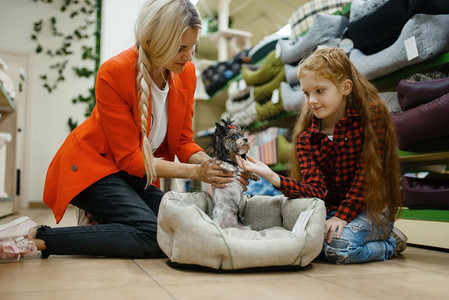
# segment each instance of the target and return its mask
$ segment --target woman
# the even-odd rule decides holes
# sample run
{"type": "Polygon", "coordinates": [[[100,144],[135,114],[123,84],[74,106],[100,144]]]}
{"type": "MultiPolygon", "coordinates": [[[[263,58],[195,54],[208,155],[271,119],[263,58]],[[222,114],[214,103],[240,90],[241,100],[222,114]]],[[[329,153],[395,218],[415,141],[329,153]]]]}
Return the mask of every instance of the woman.
{"type": "MultiPolygon", "coordinates": [[[[194,94],[196,83],[195,71],[192,59],[201,26],[201,20],[195,7],[187,0],[149,0],[141,10],[135,27],[136,45],[105,62],[98,71],[96,86],[96,105],[91,116],[69,135],[49,166],[45,186],[43,200],[53,210],[57,223],[61,220],[69,203],[85,211],[96,220],[94,225],[60,228],[40,226],[28,218],[19,219],[0,230],[0,239],[19,237],[15,242],[9,239],[0,243],[0,255],[7,257],[17,257],[41,249],[43,258],[53,254],[91,255],[142,258],[162,255],[156,240],[157,216],[159,206],[163,193],[159,188],[158,177],[177,178],[189,178],[210,183],[217,187],[223,187],[233,179],[231,174],[224,172],[193,140],[192,122],[194,94]],[[175,154],[181,162],[174,162],[175,154]]],[[[240,177],[242,183],[247,185],[247,179],[240,177]]]]}

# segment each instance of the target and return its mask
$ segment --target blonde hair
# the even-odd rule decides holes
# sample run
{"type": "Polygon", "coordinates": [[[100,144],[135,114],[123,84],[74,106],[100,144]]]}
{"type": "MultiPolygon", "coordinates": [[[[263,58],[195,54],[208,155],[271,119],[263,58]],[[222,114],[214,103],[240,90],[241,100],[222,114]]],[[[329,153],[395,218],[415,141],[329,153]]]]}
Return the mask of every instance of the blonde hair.
{"type": "MultiPolygon", "coordinates": [[[[385,228],[385,235],[389,233],[387,220],[391,221],[395,220],[402,205],[402,195],[400,189],[400,169],[397,149],[397,142],[395,130],[386,105],[380,98],[376,89],[354,66],[343,51],[337,48],[325,48],[317,50],[298,64],[298,79],[310,72],[319,77],[328,79],[336,85],[341,84],[349,78],[353,83],[352,91],[347,97],[347,105],[360,113],[364,130],[364,138],[362,154],[362,159],[364,160],[365,182],[364,186],[365,196],[364,202],[367,215],[373,220],[377,227],[385,228]],[[380,150],[376,131],[373,120],[384,133],[384,142],[380,150]],[[389,209],[387,216],[383,217],[385,206],[389,209]]],[[[295,143],[299,136],[311,125],[314,114],[308,106],[304,103],[292,134],[293,140],[295,143]]],[[[295,150],[291,157],[291,177],[300,180],[301,175],[298,157],[295,150]]]]}
{"type": "Polygon", "coordinates": [[[157,179],[155,165],[158,160],[153,155],[147,132],[148,121],[148,111],[150,95],[149,85],[151,81],[150,72],[150,61],[152,66],[159,66],[161,73],[165,65],[166,67],[177,53],[181,45],[182,34],[189,28],[201,29],[201,19],[197,10],[193,4],[188,0],[149,0],[144,5],[139,14],[135,27],[135,35],[138,54],[136,82],[137,96],[139,100],[139,109],[141,116],[142,151],[147,179],[147,185],[157,179]]]}

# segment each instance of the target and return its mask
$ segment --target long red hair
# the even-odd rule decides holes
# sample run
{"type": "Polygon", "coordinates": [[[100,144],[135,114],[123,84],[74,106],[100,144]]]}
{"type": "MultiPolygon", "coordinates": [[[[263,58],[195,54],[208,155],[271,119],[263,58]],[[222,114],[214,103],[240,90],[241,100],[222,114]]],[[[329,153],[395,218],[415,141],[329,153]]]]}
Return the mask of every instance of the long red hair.
{"type": "MultiPolygon", "coordinates": [[[[396,133],[388,109],[379,96],[377,90],[354,66],[343,51],[337,48],[321,48],[299,63],[298,70],[298,79],[311,71],[315,76],[327,79],[338,85],[349,79],[353,82],[352,90],[347,99],[347,106],[353,108],[359,112],[362,120],[364,131],[364,138],[362,154],[365,171],[365,183],[364,187],[365,195],[364,203],[367,215],[374,223],[383,228],[387,236],[389,223],[384,220],[395,221],[402,205],[402,195],[400,189],[400,169],[396,133]],[[384,134],[383,148],[379,150],[379,141],[373,123],[374,118],[384,134]],[[384,211],[386,206],[389,212],[384,211]]],[[[305,102],[296,121],[291,140],[296,143],[298,136],[310,127],[314,115],[305,102]]],[[[290,177],[301,181],[301,172],[296,151],[292,151],[290,177]]]]}

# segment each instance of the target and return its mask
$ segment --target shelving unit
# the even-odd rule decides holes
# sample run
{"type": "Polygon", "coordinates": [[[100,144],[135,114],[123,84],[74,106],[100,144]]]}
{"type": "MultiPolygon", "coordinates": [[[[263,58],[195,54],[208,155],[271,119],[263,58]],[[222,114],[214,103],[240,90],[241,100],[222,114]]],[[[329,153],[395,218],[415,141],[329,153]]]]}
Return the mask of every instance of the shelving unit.
{"type": "Polygon", "coordinates": [[[8,95],[4,89],[3,85],[0,81],[0,113],[5,112],[10,112],[14,110],[15,108],[14,102],[12,100],[8,95]]]}
{"type": "Polygon", "coordinates": [[[12,214],[14,211],[15,180],[16,176],[15,172],[15,162],[16,144],[14,139],[16,130],[16,122],[15,105],[13,101],[6,92],[1,82],[0,85],[0,132],[5,132],[9,133],[13,136],[13,140],[2,147],[6,147],[6,154],[4,170],[5,170],[4,174],[0,174],[1,180],[4,180],[4,185],[7,196],[0,196],[0,218],[12,214]]]}

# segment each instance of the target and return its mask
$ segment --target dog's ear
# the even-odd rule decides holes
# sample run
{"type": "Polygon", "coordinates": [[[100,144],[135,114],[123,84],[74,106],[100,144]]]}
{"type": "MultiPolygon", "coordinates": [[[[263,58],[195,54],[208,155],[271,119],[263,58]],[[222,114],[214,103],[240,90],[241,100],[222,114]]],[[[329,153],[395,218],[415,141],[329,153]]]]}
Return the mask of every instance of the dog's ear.
{"type": "Polygon", "coordinates": [[[216,122],[215,125],[216,125],[216,129],[215,131],[216,135],[223,135],[225,131],[225,128],[220,124],[216,122]]]}

